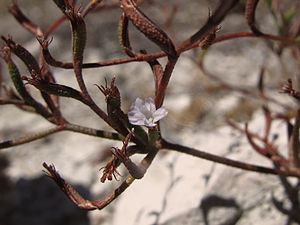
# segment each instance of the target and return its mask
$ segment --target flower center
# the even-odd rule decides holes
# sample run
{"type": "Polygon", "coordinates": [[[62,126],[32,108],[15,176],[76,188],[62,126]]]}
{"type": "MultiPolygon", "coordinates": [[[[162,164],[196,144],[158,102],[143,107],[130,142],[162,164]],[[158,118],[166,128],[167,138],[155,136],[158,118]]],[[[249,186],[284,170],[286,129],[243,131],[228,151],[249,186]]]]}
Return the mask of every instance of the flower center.
{"type": "Polygon", "coordinates": [[[151,115],[150,117],[146,117],[149,122],[152,123],[153,123],[154,119],[151,115]]]}

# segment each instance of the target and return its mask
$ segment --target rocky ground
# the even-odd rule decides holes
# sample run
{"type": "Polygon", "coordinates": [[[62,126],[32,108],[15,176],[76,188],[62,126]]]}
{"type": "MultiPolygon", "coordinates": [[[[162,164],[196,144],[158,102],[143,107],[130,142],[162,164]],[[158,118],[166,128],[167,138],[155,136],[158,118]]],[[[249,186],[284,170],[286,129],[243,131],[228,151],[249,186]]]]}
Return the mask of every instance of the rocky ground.
{"type": "MultiPolygon", "coordinates": [[[[112,146],[121,147],[121,143],[67,132],[62,132],[32,143],[0,151],[0,225],[70,224],[95,225],[148,225],[153,224],[174,225],[185,224],[194,225],[235,224],[239,225],[264,224],[297,224],[291,212],[280,210],[280,203],[287,209],[292,209],[292,203],[286,195],[287,189],[286,181],[275,176],[258,174],[231,168],[175,152],[162,151],[155,160],[143,179],[135,182],[128,190],[109,206],[101,211],[86,212],[79,209],[70,202],[52,181],[43,174],[42,162],[53,163],[63,177],[73,185],[88,199],[100,199],[115,188],[120,182],[100,183],[100,168],[106,164],[100,161],[102,152],[112,146]]],[[[226,90],[217,82],[206,76],[191,60],[192,54],[184,54],[176,66],[165,101],[165,107],[169,109],[169,114],[162,122],[162,133],[168,140],[203,150],[218,155],[259,165],[272,166],[270,162],[252,150],[245,137],[225,124],[225,119],[230,118],[242,123],[249,121],[249,126],[252,131],[259,133],[263,132],[264,115],[261,109],[261,101],[230,90],[226,90]]],[[[204,61],[204,68],[225,82],[251,91],[255,90],[261,68],[265,67],[267,94],[286,105],[293,106],[293,102],[288,97],[278,93],[278,84],[283,82],[289,77],[295,79],[297,75],[297,66],[288,51],[284,51],[280,57],[275,53],[268,42],[258,39],[247,38],[235,41],[230,41],[214,45],[208,52],[204,61]]],[[[84,74],[88,87],[97,103],[104,108],[104,98],[94,84],[104,84],[104,78],[110,79],[116,75],[117,85],[120,89],[124,111],[128,111],[131,103],[138,97],[144,98],[153,95],[153,81],[150,69],[146,63],[132,63],[113,67],[86,70],[84,74]]],[[[89,62],[124,57],[118,44],[117,27],[121,10],[112,10],[87,17],[88,43],[85,60],[89,62]]],[[[178,6],[171,32],[178,43],[194,33],[207,20],[208,8],[215,9],[217,1],[177,1],[170,1],[178,6]]],[[[50,126],[47,122],[32,114],[26,114],[12,106],[0,106],[0,140],[5,140],[40,131],[50,126]]],[[[1,8],[0,34],[11,35],[13,39],[37,54],[39,50],[38,42],[10,16],[1,8]]],[[[62,102],[64,115],[73,122],[98,129],[108,129],[97,117],[81,104],[64,98],[62,102]]],[[[26,13],[44,29],[58,16],[59,12],[51,1],[19,1],[26,13]]],[[[57,58],[67,61],[71,59],[68,25],[66,23],[53,34],[53,41],[50,49],[57,58]]],[[[222,22],[220,34],[248,30],[240,5],[222,22]]],[[[264,31],[276,34],[276,25],[270,13],[264,5],[260,3],[257,15],[264,31]]],[[[275,122],[271,128],[275,144],[285,152],[287,148],[286,127],[283,122],[275,122]]],[[[52,68],[58,82],[76,87],[76,83],[71,71],[52,68]]],[[[131,27],[131,33],[136,50],[149,46],[149,52],[157,50],[131,27]]],[[[157,22],[163,21],[163,14],[155,8],[146,9],[147,15],[153,15],[157,22]]],[[[269,104],[273,111],[285,112],[286,108],[275,104],[269,104]]],[[[292,190],[298,196],[299,185],[292,190]]],[[[298,183],[295,179],[288,179],[293,185],[298,183]]],[[[1,0],[3,6],[8,5],[7,1],[1,0]]],[[[126,175],[126,170],[120,169],[121,174],[126,175]]],[[[138,155],[135,160],[141,159],[138,155]]]]}

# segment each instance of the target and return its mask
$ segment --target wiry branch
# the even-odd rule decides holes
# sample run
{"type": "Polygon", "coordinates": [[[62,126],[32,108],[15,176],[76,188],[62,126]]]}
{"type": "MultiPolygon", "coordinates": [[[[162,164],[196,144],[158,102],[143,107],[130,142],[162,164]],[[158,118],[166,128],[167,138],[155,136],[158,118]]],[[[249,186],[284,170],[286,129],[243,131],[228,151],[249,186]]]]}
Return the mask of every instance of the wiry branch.
{"type": "Polygon", "coordinates": [[[11,140],[4,141],[0,142],[0,149],[4,149],[16,146],[21,145],[35,141],[53,134],[63,131],[70,131],[96,137],[104,138],[114,140],[124,140],[123,136],[117,133],[86,127],[69,123],[68,123],[52,128],[47,129],[43,131],[40,131],[31,135],[27,135],[23,137],[18,138],[11,140]]]}
{"type": "MultiPolygon", "coordinates": [[[[48,176],[54,180],[55,182],[67,196],[71,201],[79,207],[83,209],[90,210],[99,209],[99,210],[105,207],[118,197],[121,194],[134,182],[135,178],[130,175],[125,179],[119,187],[110,194],[103,199],[104,200],[96,201],[90,201],[85,199],[69,184],[60,176],[53,165],[48,166],[46,163],[43,163],[44,168],[49,172],[46,172],[48,176]]],[[[139,166],[141,166],[146,171],[148,169],[152,162],[158,151],[158,149],[152,149],[142,161],[141,161],[139,166]]],[[[128,139],[127,141],[124,145],[126,149],[126,147],[128,143],[128,139]]]]}
{"type": "Polygon", "coordinates": [[[197,32],[188,39],[182,43],[177,51],[179,54],[190,47],[197,42],[199,42],[216,29],[216,28],[221,22],[229,12],[238,2],[237,0],[229,0],[227,1],[222,1],[221,3],[215,12],[208,19],[208,20],[204,26],[197,32]]]}
{"type": "Polygon", "coordinates": [[[211,161],[221,164],[241,169],[260,173],[273,174],[273,175],[288,176],[296,177],[300,178],[300,171],[287,171],[278,169],[274,169],[256,165],[246,163],[226,158],[208,153],[201,151],[200,150],[188,147],[177,144],[170,143],[166,141],[165,140],[162,144],[162,148],[172,150],[191,155],[197,157],[211,161]]]}

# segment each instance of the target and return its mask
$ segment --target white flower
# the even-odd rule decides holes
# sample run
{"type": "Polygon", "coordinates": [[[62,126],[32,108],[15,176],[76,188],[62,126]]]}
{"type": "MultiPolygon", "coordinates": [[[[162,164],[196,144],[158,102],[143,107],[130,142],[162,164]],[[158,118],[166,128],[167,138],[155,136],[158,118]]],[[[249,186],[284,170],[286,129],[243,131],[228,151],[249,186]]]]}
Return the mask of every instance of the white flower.
{"type": "Polygon", "coordinates": [[[137,98],[135,102],[132,105],[130,109],[131,110],[128,114],[128,118],[130,123],[134,125],[138,125],[142,126],[143,125],[147,127],[154,127],[156,126],[156,122],[160,120],[168,114],[168,110],[164,107],[162,107],[156,110],[156,108],[154,102],[152,98],[146,98],[144,102],[141,98],[137,98]]]}

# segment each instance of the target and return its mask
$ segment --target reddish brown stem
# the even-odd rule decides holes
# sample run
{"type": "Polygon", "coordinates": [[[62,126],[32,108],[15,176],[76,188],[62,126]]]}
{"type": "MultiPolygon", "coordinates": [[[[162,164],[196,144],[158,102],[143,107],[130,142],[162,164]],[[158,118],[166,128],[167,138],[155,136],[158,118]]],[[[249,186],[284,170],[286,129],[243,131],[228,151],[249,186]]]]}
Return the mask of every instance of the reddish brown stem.
{"type": "MultiPolygon", "coordinates": [[[[54,180],[55,182],[67,196],[71,201],[79,207],[83,209],[88,210],[102,209],[108,205],[127,189],[132,183],[135,179],[131,176],[129,176],[125,181],[124,180],[120,186],[102,200],[98,201],[93,201],[93,202],[85,199],[68,183],[60,176],[53,165],[48,165],[45,163],[43,163],[44,168],[47,170],[47,174],[50,178],[54,180]]],[[[141,161],[140,166],[142,166],[146,171],[151,164],[158,151],[158,149],[153,149],[153,151],[150,151],[145,158],[141,161]]]]}
{"type": "Polygon", "coordinates": [[[178,55],[187,49],[188,49],[196,43],[202,40],[208,35],[215,30],[217,26],[218,26],[228,13],[238,2],[238,0],[228,0],[226,1],[222,1],[218,8],[217,9],[212,16],[209,17],[208,20],[204,26],[197,32],[181,44],[177,50],[178,55]]]}
{"type": "Polygon", "coordinates": [[[46,31],[43,38],[46,39],[47,39],[47,38],[50,34],[54,32],[54,30],[58,28],[66,19],[66,18],[64,15],[62,16],[53,23],[46,31]]]}
{"type": "Polygon", "coordinates": [[[246,5],[245,11],[245,15],[247,22],[253,33],[257,36],[259,36],[263,34],[256,26],[255,23],[255,13],[257,5],[259,1],[260,0],[247,0],[246,5]]]}
{"type": "Polygon", "coordinates": [[[296,43],[297,42],[293,39],[289,39],[291,38],[277,36],[268,34],[264,34],[260,36],[259,37],[252,33],[248,32],[237,32],[239,33],[227,34],[217,37],[216,38],[213,43],[215,43],[224,41],[233,39],[240,38],[250,37],[267,39],[271,40],[278,41],[285,43],[285,45],[295,45],[296,43]]]}
{"type": "Polygon", "coordinates": [[[192,148],[176,144],[173,144],[166,141],[163,141],[162,146],[162,148],[166,149],[173,150],[183,153],[184,153],[197,157],[211,161],[232,167],[241,169],[260,173],[273,174],[273,175],[286,176],[296,177],[300,178],[300,171],[286,171],[278,169],[269,168],[251,164],[247,163],[245,163],[215,155],[208,153],[192,148]]]}
{"type": "Polygon", "coordinates": [[[17,5],[15,0],[12,0],[12,5],[9,9],[9,11],[21,25],[36,36],[43,36],[43,33],[41,29],[34,23],[26,17],[17,5]]]}
{"type": "Polygon", "coordinates": [[[160,108],[162,105],[164,100],[165,94],[168,84],[176,63],[178,59],[178,56],[177,58],[173,58],[169,57],[161,79],[157,80],[158,84],[157,85],[157,90],[155,98],[155,104],[156,108],[160,108]]]}

